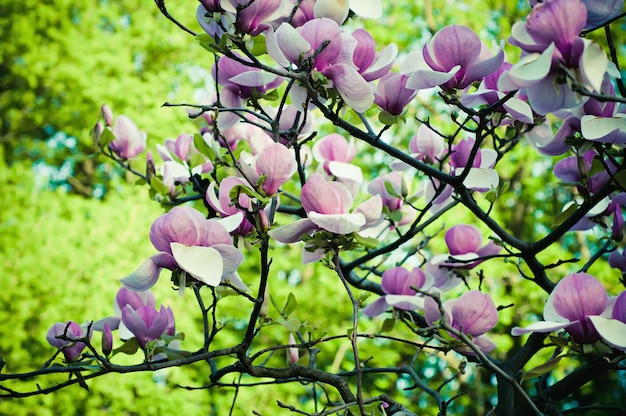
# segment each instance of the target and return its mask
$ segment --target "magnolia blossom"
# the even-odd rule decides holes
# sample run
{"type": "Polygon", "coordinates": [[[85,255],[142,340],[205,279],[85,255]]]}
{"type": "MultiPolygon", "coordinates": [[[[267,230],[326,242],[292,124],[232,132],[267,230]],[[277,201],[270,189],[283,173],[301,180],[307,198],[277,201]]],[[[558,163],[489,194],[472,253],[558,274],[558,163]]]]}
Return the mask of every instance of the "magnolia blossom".
{"type": "Polygon", "coordinates": [[[476,226],[465,224],[460,224],[452,227],[445,233],[445,241],[450,254],[437,255],[432,258],[432,263],[437,265],[462,269],[470,269],[475,267],[482,262],[481,258],[498,254],[502,248],[490,240],[483,246],[483,236],[480,230],[476,226]]]}
{"type": "Polygon", "coordinates": [[[118,291],[114,300],[113,305],[114,315],[94,322],[92,328],[97,331],[103,331],[103,337],[106,326],[111,330],[118,330],[121,339],[126,340],[133,336],[131,332],[125,327],[122,321],[122,311],[126,306],[130,306],[136,310],[144,306],[149,306],[154,308],[156,305],[156,301],[152,292],[148,290],[144,291],[132,291],[122,286],[118,291]]]}
{"type": "Polygon", "coordinates": [[[246,180],[234,176],[230,176],[223,179],[219,184],[219,190],[216,196],[216,189],[217,183],[213,180],[207,189],[205,197],[208,204],[214,209],[223,217],[227,217],[241,213],[241,222],[233,233],[240,235],[248,235],[253,229],[253,225],[244,215],[252,210],[252,199],[246,194],[242,192],[238,196],[235,202],[230,195],[232,189],[237,186],[246,187],[251,187],[246,180]]]}
{"type": "MultiPolygon", "coordinates": [[[[336,89],[346,103],[356,111],[362,112],[368,109],[373,102],[374,98],[372,89],[368,83],[358,71],[353,61],[353,55],[357,42],[353,37],[342,32],[338,24],[333,20],[326,18],[317,18],[306,22],[303,26],[296,28],[287,23],[282,23],[275,33],[270,30],[267,34],[267,50],[270,56],[283,66],[288,67],[293,64],[302,69],[323,75],[328,81],[328,86],[336,89]]],[[[300,104],[305,104],[307,92],[300,87],[294,85],[292,99],[300,104]],[[302,92],[305,97],[298,97],[302,92]]]]}
{"type": "Polygon", "coordinates": [[[587,39],[583,39],[579,35],[586,25],[587,9],[580,0],[546,0],[534,7],[525,22],[516,22],[512,28],[512,35],[509,39],[510,43],[521,48],[525,53],[518,63],[500,77],[498,87],[502,90],[511,90],[522,88],[533,110],[542,115],[564,108],[571,108],[580,104],[584,99],[571,88],[571,75],[589,90],[599,91],[608,65],[608,58],[599,46],[587,39]],[[570,71],[569,75],[564,72],[563,67],[570,71]]]}
{"type": "Polygon", "coordinates": [[[49,344],[61,350],[67,362],[73,362],[79,359],[82,352],[86,346],[84,342],[73,341],[87,336],[90,339],[92,335],[92,331],[90,330],[89,334],[86,334],[87,330],[86,326],[82,326],[73,321],[66,321],[65,323],[61,322],[55,323],[48,331],[46,337],[49,344]],[[67,337],[67,339],[60,339],[63,337],[67,337]]]}
{"type": "MultiPolygon", "coordinates": [[[[445,301],[442,306],[445,313],[445,321],[456,330],[471,337],[472,342],[483,352],[488,353],[496,349],[496,345],[484,334],[494,328],[498,321],[498,317],[497,310],[493,301],[488,295],[476,290],[470,290],[458,298],[445,301]]],[[[435,300],[430,297],[426,297],[424,304],[424,313],[426,321],[431,326],[442,318],[441,312],[439,306],[435,300]]],[[[458,352],[472,355],[475,353],[467,346],[463,346],[455,348],[458,352]]],[[[452,338],[456,338],[455,334],[451,334],[452,338]]]]}
{"type": "Polygon", "coordinates": [[[499,69],[504,59],[503,43],[494,55],[470,28],[459,25],[451,25],[443,28],[432,37],[423,49],[421,56],[416,53],[409,54],[401,69],[402,73],[412,72],[406,86],[416,90],[440,85],[443,90],[467,88],[473,81],[474,82],[499,69]]]}
{"type": "Polygon", "coordinates": [[[316,231],[322,229],[337,234],[349,234],[373,225],[379,220],[382,212],[382,200],[378,195],[369,199],[356,207],[353,211],[349,212],[352,205],[353,199],[347,187],[340,182],[332,181],[327,181],[318,173],[311,175],[303,187],[301,193],[301,203],[308,217],[295,222],[269,231],[269,235],[276,240],[285,243],[292,243],[298,241],[303,234],[312,234],[316,231]]]}
{"type": "Polygon", "coordinates": [[[605,288],[594,276],[584,273],[575,273],[567,276],[558,283],[550,295],[544,307],[544,321],[533,323],[524,328],[518,327],[513,328],[512,335],[519,335],[530,332],[537,332],[546,333],[561,329],[565,329],[576,343],[585,344],[592,344],[601,338],[590,317],[602,315],[607,307],[608,303],[608,296],[605,288]]]}
{"type": "MultiPolygon", "coordinates": [[[[491,106],[497,103],[505,97],[510,91],[498,90],[498,81],[501,75],[512,68],[512,64],[507,62],[503,62],[500,68],[496,71],[484,77],[480,85],[476,91],[470,94],[463,94],[461,98],[463,105],[470,107],[481,105],[491,106]]],[[[509,97],[499,108],[493,109],[509,117],[520,122],[532,124],[534,120],[532,109],[518,92],[513,97],[509,97]]]]}
{"type": "Polygon", "coordinates": [[[499,183],[499,177],[497,172],[493,168],[496,162],[497,154],[495,150],[487,148],[480,148],[473,157],[472,151],[476,144],[475,138],[468,138],[461,141],[452,147],[452,153],[450,157],[450,163],[453,167],[453,174],[457,176],[461,175],[468,169],[467,175],[462,183],[468,188],[477,191],[487,191],[497,187],[499,183]],[[471,167],[467,166],[471,163],[471,167]]]}
{"type": "Polygon", "coordinates": [[[383,110],[393,116],[397,116],[401,114],[408,103],[409,103],[417,96],[417,91],[407,87],[409,76],[405,74],[393,73],[388,73],[379,80],[376,89],[374,93],[375,97],[374,102],[383,110]]]}
{"type": "Polygon", "coordinates": [[[142,306],[136,309],[130,305],[126,305],[122,310],[122,321],[126,327],[136,338],[140,346],[145,349],[147,344],[158,339],[168,332],[168,327],[170,327],[172,333],[167,335],[173,335],[173,315],[171,309],[161,306],[158,312],[154,306],[142,306]]]}
{"type": "MultiPolygon", "coordinates": [[[[587,19],[585,28],[591,28],[599,26],[616,17],[621,13],[624,5],[624,0],[582,0],[587,9],[587,19]]],[[[530,2],[533,7],[539,2],[536,0],[531,0],[530,2]]]]}
{"type": "Polygon", "coordinates": [[[234,15],[235,26],[238,32],[256,36],[267,30],[276,19],[280,18],[283,11],[281,0],[225,0],[220,2],[220,6],[226,11],[234,15]]]}
{"type": "Polygon", "coordinates": [[[312,149],[314,159],[321,164],[321,166],[327,175],[336,177],[340,180],[345,179],[361,183],[363,178],[361,169],[357,166],[350,163],[356,155],[356,149],[353,140],[349,141],[344,137],[337,133],[332,133],[316,141],[312,149]]]}
{"type": "Polygon", "coordinates": [[[383,274],[381,284],[381,288],[386,294],[364,308],[362,311],[366,316],[373,317],[381,314],[391,307],[404,310],[412,310],[423,309],[424,305],[424,297],[413,288],[426,290],[433,285],[433,278],[418,268],[414,268],[410,271],[401,267],[396,267],[386,270],[383,274]]]}
{"type": "Polygon", "coordinates": [[[124,115],[119,115],[115,121],[112,131],[115,138],[109,145],[109,149],[121,158],[125,160],[134,158],[146,149],[147,136],[145,132],[141,132],[134,122],[128,117],[124,115]]]}
{"type": "Polygon", "coordinates": [[[363,29],[357,29],[351,35],[357,42],[353,55],[353,62],[364,79],[369,82],[380,78],[387,74],[393,65],[398,52],[396,44],[391,44],[386,47],[380,52],[376,52],[376,44],[371,34],[363,29]]]}
{"type": "Polygon", "coordinates": [[[212,162],[205,156],[200,154],[193,143],[194,137],[192,134],[180,134],[175,140],[171,139],[166,139],[163,145],[159,144],[156,145],[157,151],[164,163],[161,167],[161,172],[164,182],[171,179],[172,182],[187,183],[190,177],[196,174],[200,174],[210,172],[214,169],[212,162]]]}
{"type": "Polygon", "coordinates": [[[264,193],[269,196],[276,194],[281,186],[291,178],[297,169],[297,163],[295,157],[294,152],[282,144],[272,142],[256,155],[252,157],[242,152],[241,158],[239,162],[242,172],[250,184],[255,187],[261,178],[263,178],[261,188],[264,193]]]}
{"type": "Polygon", "coordinates": [[[243,260],[243,254],[233,246],[229,231],[235,230],[242,220],[236,216],[232,216],[222,221],[208,220],[198,211],[190,207],[184,206],[178,206],[155,220],[150,231],[150,240],[159,253],[146,260],[137,270],[121,280],[125,287],[134,291],[145,291],[155,284],[163,267],[172,270],[181,269],[197,280],[211,286],[218,286],[223,279],[230,279],[235,285],[243,285],[236,274],[236,269],[243,260]]]}
{"type": "Polygon", "coordinates": [[[403,225],[412,222],[415,218],[417,214],[416,210],[406,203],[404,199],[410,194],[409,184],[405,176],[399,172],[392,172],[375,178],[368,186],[367,191],[372,195],[379,195],[382,201],[383,206],[387,207],[390,213],[400,212],[401,216],[397,223],[399,225],[403,225]],[[391,188],[392,192],[387,188],[391,188]]]}

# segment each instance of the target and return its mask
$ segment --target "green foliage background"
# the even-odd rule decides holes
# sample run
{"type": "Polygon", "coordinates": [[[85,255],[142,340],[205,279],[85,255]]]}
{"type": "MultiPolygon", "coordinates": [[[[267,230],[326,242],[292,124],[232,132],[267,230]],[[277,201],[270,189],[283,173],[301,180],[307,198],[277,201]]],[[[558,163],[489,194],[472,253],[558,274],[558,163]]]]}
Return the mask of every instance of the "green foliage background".
{"type": "MultiPolygon", "coordinates": [[[[69,319],[82,322],[111,315],[119,278],[132,271],[154,251],[147,238],[150,225],[163,209],[149,200],[146,189],[125,184],[92,153],[96,150],[89,133],[103,103],[109,103],[116,114],[129,114],[148,135],[151,145],[195,128],[179,110],[157,108],[165,101],[191,101],[213,61],[190,38],[161,16],[152,2],[135,0],[70,2],[65,0],[12,2],[0,0],[0,32],[4,40],[0,70],[0,273],[0,356],[7,363],[4,371],[13,373],[34,370],[55,352],[45,341],[46,330],[55,322],[69,319]],[[69,161],[73,171],[65,181],[70,192],[49,190],[49,178],[35,174],[33,164],[60,166],[69,161]],[[102,201],[76,195],[91,196],[99,185],[109,190],[102,201]],[[75,146],[50,141],[58,134],[76,139],[75,146]]],[[[189,368],[177,368],[150,374],[109,375],[89,381],[90,393],[76,386],[46,396],[0,401],[0,414],[25,415],[53,415],[226,414],[236,396],[233,414],[277,413],[276,400],[312,410],[311,386],[285,385],[259,386],[235,392],[232,388],[188,391],[177,386],[202,386],[208,383],[208,365],[200,363],[189,368]]],[[[441,1],[419,2],[389,2],[384,20],[364,24],[381,43],[397,43],[401,51],[422,45],[426,35],[449,23],[465,24],[477,30],[483,39],[507,37],[511,24],[529,10],[525,1],[441,1]]],[[[293,315],[330,335],[345,335],[351,323],[348,298],[337,278],[319,265],[301,267],[299,249],[292,249],[289,256],[275,256],[271,284],[275,303],[280,309],[291,291],[302,304],[293,315]]],[[[510,156],[510,172],[502,172],[513,182],[502,209],[493,213],[521,238],[528,238],[548,228],[564,197],[556,194],[556,184],[544,182],[532,172],[534,152],[524,146],[510,156]]],[[[502,306],[514,303],[520,307],[503,309],[496,332],[507,334],[510,327],[536,318],[544,295],[522,279],[513,264],[484,267],[491,291],[502,306]]],[[[192,352],[202,346],[201,321],[191,292],[180,297],[172,290],[165,272],[154,290],[158,302],[172,306],[179,330],[187,335],[181,347],[192,352]]],[[[466,375],[448,387],[448,397],[464,390],[473,392],[455,401],[457,414],[484,414],[494,402],[492,380],[469,365],[466,375]]],[[[226,325],[214,348],[237,343],[251,305],[234,296],[223,299],[220,320],[226,325]]],[[[408,363],[416,349],[378,340],[360,343],[362,358],[371,358],[370,365],[399,365],[408,363]]],[[[432,403],[408,387],[405,380],[379,375],[365,378],[367,391],[411,396],[414,404],[432,415],[432,403]]],[[[350,347],[346,338],[322,345],[317,367],[338,371],[350,371],[350,347]]],[[[461,356],[450,353],[440,363],[427,356],[419,356],[421,377],[434,385],[458,370],[461,356]]],[[[265,328],[256,347],[287,343],[288,333],[280,324],[265,328]]],[[[563,260],[572,254],[585,258],[576,237],[570,237],[545,255],[563,260]]],[[[194,20],[195,2],[170,4],[171,13],[197,30],[194,20]]],[[[258,267],[255,250],[248,250],[241,274],[253,291],[258,267]]],[[[496,339],[501,357],[521,339],[503,336],[496,339]]],[[[378,332],[384,320],[362,320],[361,332],[378,332]]],[[[410,123],[396,131],[398,143],[407,143],[414,127],[410,123]]],[[[271,356],[271,365],[286,365],[284,352],[271,356]]],[[[397,324],[392,335],[418,340],[397,324]]],[[[575,268],[572,264],[554,270],[556,280],[575,268]]],[[[606,280],[615,279],[600,268],[591,271],[606,280]]],[[[141,362],[141,356],[118,358],[123,363],[141,362]]],[[[549,172],[550,164],[534,168],[549,172]]],[[[59,380],[52,378],[44,381],[48,386],[59,380]]],[[[269,317],[279,318],[275,307],[269,317]]],[[[427,102],[428,112],[438,111],[427,102]]],[[[473,221],[467,212],[464,221],[473,221]]],[[[218,365],[229,364],[225,358],[218,365]]]]}

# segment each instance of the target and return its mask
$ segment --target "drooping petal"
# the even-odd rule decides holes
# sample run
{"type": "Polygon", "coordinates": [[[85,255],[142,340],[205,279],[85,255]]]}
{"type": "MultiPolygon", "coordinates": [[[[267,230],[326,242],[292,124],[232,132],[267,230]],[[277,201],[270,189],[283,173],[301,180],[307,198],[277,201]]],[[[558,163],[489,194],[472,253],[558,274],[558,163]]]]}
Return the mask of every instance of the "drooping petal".
{"type": "Polygon", "coordinates": [[[310,219],[306,218],[268,231],[269,236],[275,240],[284,243],[293,243],[299,241],[301,236],[304,234],[308,234],[319,228],[310,219]]]}
{"type": "Polygon", "coordinates": [[[322,214],[312,211],[308,213],[308,215],[312,222],[321,228],[334,233],[343,235],[358,231],[366,222],[365,216],[361,213],[341,214],[322,214]]]}
{"type": "Polygon", "coordinates": [[[346,64],[336,64],[328,67],[321,72],[332,81],[334,86],[346,103],[357,112],[364,112],[374,103],[374,94],[372,88],[368,82],[360,75],[356,69],[346,64]]]}
{"type": "Polygon", "coordinates": [[[386,296],[382,296],[362,309],[362,313],[369,317],[374,317],[379,315],[385,312],[391,306],[385,301],[386,296]]]}
{"type": "Polygon", "coordinates": [[[137,270],[120,280],[124,287],[132,291],[138,292],[145,291],[152,287],[157,281],[161,271],[164,267],[172,270],[176,267],[174,259],[170,254],[162,252],[151,257],[142,263],[137,270]]]}

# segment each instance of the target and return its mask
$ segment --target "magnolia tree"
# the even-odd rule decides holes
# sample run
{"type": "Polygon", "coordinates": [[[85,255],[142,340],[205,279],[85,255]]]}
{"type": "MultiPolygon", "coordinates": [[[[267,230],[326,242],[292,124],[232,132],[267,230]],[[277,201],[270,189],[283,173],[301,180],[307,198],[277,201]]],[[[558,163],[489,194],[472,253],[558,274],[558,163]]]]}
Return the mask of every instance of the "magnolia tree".
{"type": "MultiPolygon", "coordinates": [[[[444,26],[420,48],[400,52],[394,44],[379,48],[371,34],[358,26],[360,20],[381,18],[380,1],[201,0],[195,15],[204,33],[195,33],[170,16],[162,0],[156,3],[166,17],[192,35],[212,58],[213,95],[204,104],[165,103],[186,108],[191,118],[203,121],[199,131],[185,132],[147,152],[145,170],[134,162],[146,149],[146,137],[130,118],[105,107],[93,133],[105,156],[140,178],[167,211],[153,222],[149,235],[156,253],[122,279],[110,317],[96,317],[83,325],[61,315],[46,333],[52,356],[39,370],[18,374],[0,374],[2,398],[47,394],[106,374],[156,370],[204,362],[207,388],[292,383],[295,388],[312,392],[308,401],[288,403],[277,397],[276,408],[296,414],[407,415],[430,409],[430,414],[453,414],[457,402],[479,385],[456,383],[469,373],[481,373],[494,389],[487,407],[489,414],[582,414],[594,409],[622,415],[624,394],[593,396],[591,403],[576,396],[584,385],[603,379],[612,391],[620,389],[618,372],[624,369],[626,345],[626,292],[620,287],[626,267],[626,255],[620,247],[624,234],[626,117],[624,91],[610,25],[622,18],[623,1],[532,0],[525,20],[514,23],[509,38],[489,47],[468,26],[444,26]],[[532,149],[546,184],[556,177],[562,197],[550,226],[532,231],[533,239],[506,227],[501,219],[523,192],[508,169],[519,149],[532,149]],[[313,278],[303,296],[277,301],[280,256],[291,256],[296,245],[300,256],[289,263],[292,270],[320,261],[342,289],[335,302],[350,302],[347,315],[332,317],[345,331],[326,334],[311,316],[299,318],[301,310],[321,301],[313,278]],[[155,285],[173,285],[203,324],[203,344],[199,350],[188,350],[171,309],[159,304],[150,290],[155,285]],[[221,305],[234,297],[246,317],[235,341],[222,339],[229,317],[221,305]],[[339,367],[321,358],[325,345],[338,340],[350,346],[339,367]],[[507,284],[501,271],[513,269],[518,278],[512,304],[504,304],[497,289],[507,284]],[[575,234],[578,249],[568,258],[545,255],[575,234]],[[405,381],[378,389],[376,376],[405,381]],[[52,373],[67,373],[65,382],[45,384],[52,373]],[[130,354],[137,360],[132,366],[119,363],[120,354],[130,354]],[[443,377],[423,370],[427,363],[446,371],[443,377]],[[277,327],[284,335],[282,341],[263,335],[277,327]],[[518,307],[527,313],[513,320],[505,314],[518,307]],[[37,389],[24,389],[20,383],[36,377],[37,389]],[[403,351],[400,359],[385,360],[391,350],[403,351]],[[582,251],[589,252],[584,261],[576,257],[582,251]],[[256,267],[240,268],[245,259],[256,267]],[[541,295],[523,296],[536,289],[541,295]],[[418,106],[437,110],[419,112],[418,106]]],[[[532,213],[523,220],[533,229],[532,213]]]]}

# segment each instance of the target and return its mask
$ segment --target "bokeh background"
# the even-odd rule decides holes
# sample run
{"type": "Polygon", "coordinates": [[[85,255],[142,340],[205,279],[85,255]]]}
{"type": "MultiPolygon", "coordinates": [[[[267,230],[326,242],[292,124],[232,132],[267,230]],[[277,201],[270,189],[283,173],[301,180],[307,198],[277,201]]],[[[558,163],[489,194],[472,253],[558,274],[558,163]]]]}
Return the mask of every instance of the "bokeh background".
{"type": "MultiPolygon", "coordinates": [[[[151,223],[164,209],[149,199],[148,190],[98,155],[89,131],[100,116],[100,104],[107,103],[116,115],[127,114],[148,134],[149,146],[198,129],[182,109],[161,108],[163,102],[200,102],[210,83],[211,56],[161,15],[153,2],[135,0],[115,1],[107,0],[74,2],[65,0],[11,2],[0,0],[0,33],[2,37],[0,75],[0,356],[6,363],[3,371],[13,373],[36,370],[55,352],[45,341],[46,330],[55,322],[69,320],[84,322],[109,316],[120,279],[154,252],[147,237],[151,223]]],[[[76,386],[45,396],[0,400],[0,415],[123,415],[198,414],[212,415],[233,414],[279,414],[275,400],[312,410],[314,394],[323,397],[323,391],[306,385],[265,385],[241,389],[223,388],[187,390],[180,386],[200,387],[208,383],[208,366],[200,364],[145,374],[110,375],[89,381],[90,392],[76,386]]],[[[385,18],[363,24],[382,44],[397,43],[401,52],[420,47],[430,34],[448,23],[470,25],[485,41],[506,39],[512,24],[530,10],[525,1],[402,1],[387,2],[385,18]]],[[[301,266],[299,248],[274,258],[272,290],[276,305],[282,306],[291,292],[307,306],[298,310],[298,318],[329,334],[345,334],[350,326],[350,309],[347,297],[337,278],[319,265],[301,266]]],[[[493,214],[520,237],[529,238],[544,233],[568,196],[541,176],[551,171],[551,165],[525,145],[514,152],[502,174],[513,182],[505,208],[493,214]]],[[[485,266],[485,275],[492,278],[490,289],[501,305],[519,305],[502,311],[497,332],[507,334],[510,327],[541,312],[543,294],[522,280],[513,265],[485,266]]],[[[178,329],[187,335],[182,347],[192,352],[202,345],[201,320],[191,292],[179,298],[164,275],[154,290],[158,302],[173,307],[178,329]]],[[[470,392],[455,401],[456,414],[483,414],[495,404],[493,380],[483,372],[471,371],[446,387],[448,397],[465,390],[470,392]]],[[[365,390],[409,397],[409,402],[433,415],[432,401],[418,390],[402,390],[411,384],[400,376],[367,376],[365,390]]],[[[218,342],[223,346],[238,342],[250,305],[233,296],[224,300],[221,312],[225,328],[218,342]]],[[[381,341],[363,344],[362,357],[371,357],[373,365],[395,365],[408,362],[416,350],[381,341]]],[[[451,354],[441,359],[420,355],[420,375],[434,386],[458,370],[462,356],[451,354]]],[[[318,365],[332,371],[351,370],[349,342],[340,340],[322,345],[318,365]]],[[[575,233],[545,255],[555,259],[589,256],[589,249],[575,233]]],[[[195,18],[196,1],[167,3],[170,13],[194,30],[199,31],[195,18]]],[[[286,344],[288,333],[279,326],[265,330],[261,340],[264,345],[286,344]]],[[[604,395],[621,401],[625,392],[603,392],[599,383],[580,392],[580,397],[604,395]]],[[[521,340],[497,336],[500,359],[521,340]]],[[[409,122],[394,132],[405,145],[417,126],[409,122]]],[[[253,276],[258,268],[252,255],[242,266],[241,276],[253,276]]],[[[615,276],[599,265],[594,272],[617,290],[615,276]]],[[[439,111],[432,101],[422,99],[420,115],[436,115],[439,111]]],[[[362,320],[362,331],[379,331],[383,320],[362,320]]],[[[13,386],[32,389],[37,381],[49,385],[63,379],[54,377],[13,386]]],[[[397,326],[392,335],[417,340],[416,336],[397,326]]],[[[115,357],[122,364],[142,361],[139,354],[131,357],[115,357]]],[[[370,163],[376,156],[364,154],[363,167],[376,174],[370,163]]],[[[272,360],[274,365],[286,362],[283,353],[272,360]]],[[[566,274],[568,265],[558,268],[558,278],[566,274]]],[[[616,33],[622,53],[621,33],[616,33]]],[[[136,161],[139,170],[145,160],[136,161]]]]}

